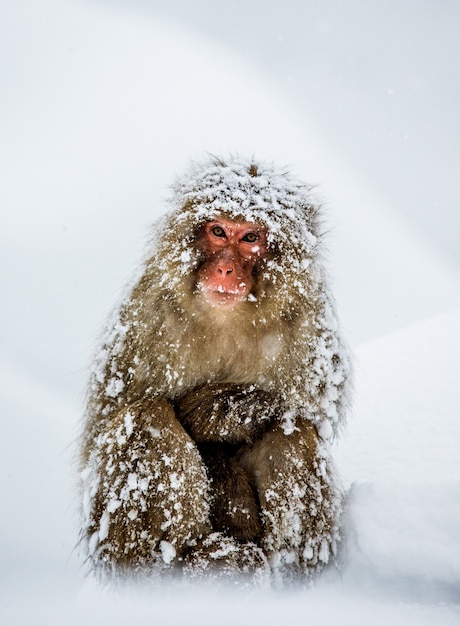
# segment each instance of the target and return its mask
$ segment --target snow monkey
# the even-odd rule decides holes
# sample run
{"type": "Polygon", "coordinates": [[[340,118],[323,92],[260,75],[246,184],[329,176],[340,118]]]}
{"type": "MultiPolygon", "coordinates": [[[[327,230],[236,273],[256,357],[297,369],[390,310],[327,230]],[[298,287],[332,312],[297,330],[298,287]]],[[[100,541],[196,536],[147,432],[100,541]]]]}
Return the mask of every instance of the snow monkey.
{"type": "Polygon", "coordinates": [[[322,258],[322,232],[319,205],[313,200],[311,188],[271,165],[234,158],[225,161],[214,158],[204,164],[196,164],[172,187],[171,210],[154,229],[154,237],[136,280],[110,318],[91,373],[87,412],[81,444],[81,468],[83,503],[83,543],[91,568],[99,575],[152,577],[174,572],[187,577],[225,576],[253,580],[262,575],[278,586],[297,580],[310,580],[329,562],[334,561],[340,536],[342,493],[328,447],[341,428],[349,402],[350,361],[342,340],[322,258]]]}

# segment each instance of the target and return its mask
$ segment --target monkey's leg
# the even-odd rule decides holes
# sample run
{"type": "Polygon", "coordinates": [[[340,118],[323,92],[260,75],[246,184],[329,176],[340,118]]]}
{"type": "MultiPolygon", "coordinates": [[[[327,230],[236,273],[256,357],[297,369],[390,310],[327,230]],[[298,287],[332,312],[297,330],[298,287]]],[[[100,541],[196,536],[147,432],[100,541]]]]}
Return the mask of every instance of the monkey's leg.
{"type": "Polygon", "coordinates": [[[256,487],[260,501],[263,530],[260,543],[269,558],[277,583],[281,584],[286,580],[312,576],[320,570],[335,556],[340,535],[339,525],[342,508],[342,495],[328,451],[312,425],[304,419],[298,419],[294,431],[287,435],[280,424],[274,425],[253,446],[242,453],[240,460],[242,467],[247,471],[256,487]]]}
{"type": "Polygon", "coordinates": [[[85,530],[89,555],[95,569],[115,574],[126,572],[149,572],[154,565],[163,566],[174,562],[190,541],[194,540],[210,530],[208,496],[208,481],[205,467],[194,443],[177,420],[170,404],[162,398],[138,402],[122,410],[108,421],[95,441],[83,477],[84,486],[85,530]]]}
{"type": "Polygon", "coordinates": [[[255,539],[261,533],[260,509],[256,493],[250,483],[246,473],[234,458],[235,447],[222,444],[202,444],[199,448],[208,470],[211,489],[211,510],[210,517],[214,531],[220,531],[239,540],[247,541],[255,539]]]}

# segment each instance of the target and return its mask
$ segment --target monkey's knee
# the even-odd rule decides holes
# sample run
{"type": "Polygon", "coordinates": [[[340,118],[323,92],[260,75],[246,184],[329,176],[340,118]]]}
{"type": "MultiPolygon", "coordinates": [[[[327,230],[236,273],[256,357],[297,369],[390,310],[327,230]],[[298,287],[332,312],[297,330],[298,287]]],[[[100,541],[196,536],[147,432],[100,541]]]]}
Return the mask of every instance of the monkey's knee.
{"type": "Polygon", "coordinates": [[[317,454],[319,438],[314,426],[305,420],[298,419],[295,428],[288,435],[280,424],[275,424],[270,427],[263,436],[251,446],[246,446],[238,456],[238,462],[251,478],[252,483],[257,486],[259,492],[262,492],[264,487],[283,478],[284,474],[300,474],[301,469],[309,471],[314,467],[317,454]]]}
{"type": "Polygon", "coordinates": [[[329,453],[318,436],[314,427],[306,421],[298,420],[295,430],[287,435],[279,425],[271,428],[254,446],[243,453],[240,461],[256,485],[260,501],[263,529],[261,544],[269,557],[272,566],[282,579],[288,580],[301,574],[309,576],[317,573],[335,555],[340,537],[340,521],[342,506],[342,494],[329,453]]]}
{"type": "Polygon", "coordinates": [[[147,569],[156,564],[170,564],[188,543],[209,530],[208,481],[205,467],[196,446],[178,422],[170,404],[160,398],[136,403],[122,410],[112,418],[104,432],[97,438],[84,474],[86,529],[88,550],[95,566],[115,571],[147,569]]]}

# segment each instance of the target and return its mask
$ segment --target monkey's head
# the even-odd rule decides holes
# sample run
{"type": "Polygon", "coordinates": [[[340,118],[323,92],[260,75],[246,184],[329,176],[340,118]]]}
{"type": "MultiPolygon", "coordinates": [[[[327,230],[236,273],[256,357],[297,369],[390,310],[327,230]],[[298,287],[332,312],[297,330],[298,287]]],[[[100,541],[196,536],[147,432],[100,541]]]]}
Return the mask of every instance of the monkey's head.
{"type": "Polygon", "coordinates": [[[214,158],[204,165],[194,164],[188,173],[178,180],[173,188],[172,211],[163,221],[159,229],[154,263],[161,273],[160,280],[163,288],[180,295],[194,293],[212,305],[232,307],[241,305],[257,307],[266,297],[276,298],[280,309],[288,308],[295,292],[300,296],[310,290],[309,283],[316,281],[312,264],[318,254],[317,247],[320,235],[319,207],[312,197],[311,188],[293,178],[286,172],[277,170],[272,165],[236,158],[225,162],[214,158]]]}

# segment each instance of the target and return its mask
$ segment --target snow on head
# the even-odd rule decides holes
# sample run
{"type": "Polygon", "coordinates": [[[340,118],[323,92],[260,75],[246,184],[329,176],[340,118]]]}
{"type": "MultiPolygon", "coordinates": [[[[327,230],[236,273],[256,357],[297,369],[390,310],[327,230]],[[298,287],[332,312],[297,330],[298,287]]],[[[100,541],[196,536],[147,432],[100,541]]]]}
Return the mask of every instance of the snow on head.
{"type": "Polygon", "coordinates": [[[263,225],[269,233],[269,244],[283,255],[288,254],[296,269],[301,270],[303,261],[313,254],[319,234],[318,213],[318,206],[314,199],[309,186],[291,177],[288,173],[277,170],[273,165],[237,158],[226,161],[215,159],[205,165],[194,163],[188,172],[175,183],[171,200],[173,211],[167,226],[179,230],[183,224],[187,227],[182,239],[184,248],[179,252],[180,261],[184,262],[183,273],[188,271],[193,260],[186,254],[190,240],[189,225],[194,222],[197,226],[205,220],[209,221],[217,216],[224,216],[235,221],[257,223],[263,225]]]}

